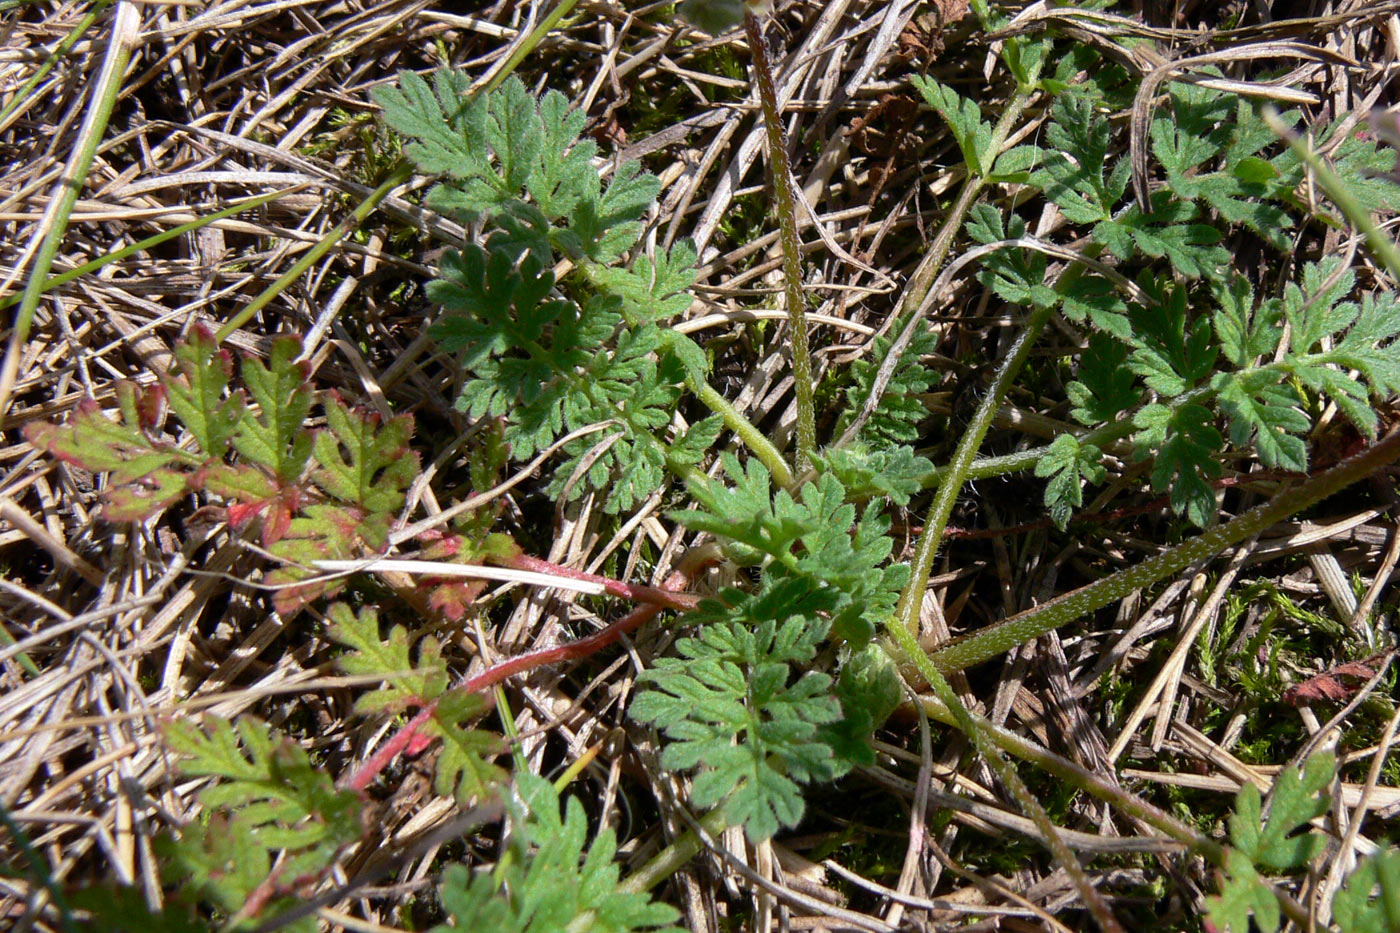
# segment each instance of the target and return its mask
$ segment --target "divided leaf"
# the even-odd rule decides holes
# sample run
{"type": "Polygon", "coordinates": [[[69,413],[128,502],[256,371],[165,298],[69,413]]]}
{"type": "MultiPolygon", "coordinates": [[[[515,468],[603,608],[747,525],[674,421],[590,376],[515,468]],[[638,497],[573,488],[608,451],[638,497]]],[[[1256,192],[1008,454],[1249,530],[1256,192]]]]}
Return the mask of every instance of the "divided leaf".
{"type": "Polygon", "coordinates": [[[1336,893],[1332,902],[1333,916],[1344,933],[1368,933],[1400,929],[1400,850],[1387,848],[1365,857],[1348,877],[1343,888],[1336,893]]]}
{"type": "Polygon", "coordinates": [[[328,775],[313,766],[304,749],[291,739],[279,735],[257,718],[244,715],[233,725],[219,717],[206,717],[204,729],[187,720],[176,720],[166,728],[166,741],[173,750],[185,757],[179,768],[186,775],[218,777],[220,781],[199,793],[204,806],[236,811],[238,819],[250,825],[253,838],[266,850],[317,848],[322,855],[359,838],[361,801],[355,792],[337,789],[328,775]]]}
{"type": "Polygon", "coordinates": [[[232,354],[218,347],[211,332],[202,325],[192,329],[186,340],[175,345],[174,354],[178,375],[174,373],[164,381],[169,407],[193,437],[205,459],[221,459],[226,452],[244,414],[244,400],[241,392],[227,393],[233,368],[232,354]]]}
{"type": "Polygon", "coordinates": [[[1276,871],[1304,869],[1326,848],[1326,837],[1312,833],[1294,834],[1311,820],[1327,812],[1331,800],[1325,792],[1336,775],[1336,759],[1329,753],[1312,756],[1305,764],[1301,775],[1295,766],[1282,770],[1274,787],[1267,820],[1263,819],[1260,794],[1254,785],[1246,782],[1237,794],[1235,811],[1229,819],[1230,843],[1220,895],[1206,898],[1209,918],[1222,933],[1248,933],[1250,916],[1263,932],[1274,933],[1280,925],[1279,903],[1255,867],[1276,871]]]}
{"type": "Polygon", "coordinates": [[[910,79],[927,102],[947,123],[961,151],[970,174],[985,175],[990,171],[992,125],[982,120],[981,108],[974,101],[960,96],[951,88],[927,76],[915,75],[910,79]]]}
{"type": "Polygon", "coordinates": [[[443,874],[441,901],[455,925],[434,927],[434,933],[449,933],[456,930],[488,930],[506,933],[543,933],[572,929],[584,929],[612,933],[661,929],[665,933],[681,933],[671,925],[679,916],[672,906],[653,902],[647,894],[620,890],[615,833],[610,827],[602,830],[588,843],[588,819],[577,800],[568,797],[561,816],[559,794],[550,782],[529,773],[516,776],[516,795],[510,802],[509,848],[492,872],[473,872],[464,865],[450,865],[443,874]]]}
{"type": "Polygon", "coordinates": [[[721,593],[721,600],[706,600],[689,619],[702,624],[697,636],[678,640],[675,657],[661,658],[642,678],[655,686],[640,693],[632,705],[631,716],[660,728],[671,741],[662,752],[662,766],[684,771],[701,766],[693,787],[692,801],[703,808],[723,804],[732,823],[744,825],[748,836],[757,842],[799,822],[805,809],[800,784],[833,778],[837,770],[832,748],[818,736],[818,727],[839,721],[843,716],[828,675],[809,670],[794,676],[792,665],[811,661],[830,626],[814,613],[833,606],[824,592],[811,589],[803,579],[774,579],[770,573],[764,590],[757,596],[730,589],[721,593]]]}
{"type": "Polygon", "coordinates": [[[1106,469],[1099,463],[1103,453],[1093,444],[1082,444],[1076,436],[1061,433],[1037,462],[1035,469],[1035,476],[1050,479],[1044,494],[1044,501],[1057,527],[1062,531],[1066,528],[1072,512],[1083,505],[1082,483],[1099,484],[1106,478],[1106,469]]]}
{"type": "Polygon", "coordinates": [[[310,365],[296,362],[302,351],[301,339],[291,336],[274,338],[269,351],[269,365],[265,366],[253,356],[245,359],[241,371],[243,381],[257,408],[240,419],[234,431],[233,446],[243,458],[266,469],[282,484],[293,483],[298,479],[311,453],[312,435],[304,426],[313,401],[313,393],[307,382],[310,365]]]}
{"type": "Polygon", "coordinates": [[[406,489],[416,476],[418,469],[417,455],[409,447],[414,421],[410,415],[400,415],[382,423],[379,415],[347,406],[332,392],[324,400],[328,430],[318,433],[314,442],[315,457],[321,468],[313,474],[313,481],[335,499],[372,513],[395,514],[402,506],[406,489]]]}
{"type": "MultiPolygon", "coordinates": [[[[918,424],[929,416],[928,408],[919,397],[939,381],[937,374],[919,361],[921,356],[931,353],[937,344],[937,334],[921,327],[905,347],[870,417],[860,430],[859,439],[875,448],[911,445],[919,439],[918,424]]],[[[895,342],[884,335],[874,339],[869,355],[853,362],[850,369],[853,385],[847,389],[847,407],[838,426],[842,431],[856,413],[862,410],[876,387],[875,381],[895,342]]],[[[897,321],[892,331],[903,329],[897,321]]]]}
{"type": "Polygon", "coordinates": [[[350,675],[383,675],[387,685],[357,698],[354,709],[361,715],[396,711],[423,706],[440,695],[447,688],[447,675],[437,640],[430,635],[419,640],[416,660],[412,655],[407,632],[402,626],[395,625],[391,628],[387,639],[381,639],[377,613],[371,608],[363,608],[357,616],[347,604],[337,602],[327,611],[328,637],[352,650],[337,660],[338,668],[350,675]]]}

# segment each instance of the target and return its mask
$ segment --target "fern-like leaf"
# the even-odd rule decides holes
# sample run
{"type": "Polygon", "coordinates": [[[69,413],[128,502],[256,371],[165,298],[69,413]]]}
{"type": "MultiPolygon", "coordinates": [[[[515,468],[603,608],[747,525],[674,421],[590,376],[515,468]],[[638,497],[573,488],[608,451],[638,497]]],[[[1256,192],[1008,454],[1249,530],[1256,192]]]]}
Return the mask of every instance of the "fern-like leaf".
{"type": "Polygon", "coordinates": [[[662,765],[681,770],[702,767],[694,782],[693,799],[698,806],[711,807],[723,803],[731,821],[744,826],[749,837],[759,841],[799,822],[805,808],[799,784],[832,778],[837,770],[831,746],[819,739],[818,727],[839,721],[842,714],[828,675],[809,670],[794,676],[793,666],[810,662],[830,625],[816,614],[835,605],[833,597],[800,579],[773,579],[770,574],[766,588],[757,596],[726,589],[719,600],[707,600],[690,619],[703,625],[695,637],[681,639],[676,646],[678,657],[661,658],[643,678],[653,686],[636,697],[630,714],[661,729],[671,740],[662,753],[662,765]]]}
{"type": "Polygon", "coordinates": [[[614,933],[657,930],[661,933],[680,933],[672,925],[678,914],[670,906],[652,902],[646,894],[620,891],[613,829],[601,830],[590,844],[587,837],[588,820],[577,800],[568,798],[561,813],[560,795],[548,781],[528,773],[516,777],[516,796],[511,802],[509,850],[492,873],[474,873],[463,865],[451,865],[444,873],[440,899],[455,925],[435,928],[435,933],[466,929],[533,933],[577,929],[614,933]]]}

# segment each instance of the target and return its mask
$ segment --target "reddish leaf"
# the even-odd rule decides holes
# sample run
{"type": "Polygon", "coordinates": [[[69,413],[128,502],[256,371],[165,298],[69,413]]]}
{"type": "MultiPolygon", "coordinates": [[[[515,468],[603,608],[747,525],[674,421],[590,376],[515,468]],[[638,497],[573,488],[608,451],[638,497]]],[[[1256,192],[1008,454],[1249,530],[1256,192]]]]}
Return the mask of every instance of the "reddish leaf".
{"type": "Polygon", "coordinates": [[[1344,702],[1351,698],[1376,672],[1378,664],[1385,655],[1376,655],[1361,661],[1349,662],[1312,677],[1285,690],[1282,696],[1283,701],[1296,707],[1318,702],[1344,702]],[[1353,680],[1351,684],[1345,683],[1344,679],[1353,680]]]}

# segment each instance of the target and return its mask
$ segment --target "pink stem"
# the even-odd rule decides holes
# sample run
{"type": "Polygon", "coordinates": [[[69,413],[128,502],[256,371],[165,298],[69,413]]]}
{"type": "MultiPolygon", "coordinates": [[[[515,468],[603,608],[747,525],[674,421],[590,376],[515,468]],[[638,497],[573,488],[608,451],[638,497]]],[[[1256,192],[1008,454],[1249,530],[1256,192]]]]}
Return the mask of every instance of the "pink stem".
{"type": "MultiPolygon", "coordinates": [[[[520,558],[515,563],[520,569],[539,570],[597,582],[626,590],[618,593],[646,603],[594,634],[571,642],[533,651],[504,660],[454,686],[453,691],[476,693],[501,682],[514,674],[563,661],[585,657],[615,642],[657,616],[664,608],[692,608],[699,600],[676,592],[698,568],[685,568],[672,574],[661,588],[632,586],[575,571],[568,571],[553,564],[533,558],[520,558]]],[[[401,753],[408,748],[419,731],[433,719],[440,697],[425,703],[410,721],[384,743],[354,772],[341,785],[362,792],[401,753]]]]}

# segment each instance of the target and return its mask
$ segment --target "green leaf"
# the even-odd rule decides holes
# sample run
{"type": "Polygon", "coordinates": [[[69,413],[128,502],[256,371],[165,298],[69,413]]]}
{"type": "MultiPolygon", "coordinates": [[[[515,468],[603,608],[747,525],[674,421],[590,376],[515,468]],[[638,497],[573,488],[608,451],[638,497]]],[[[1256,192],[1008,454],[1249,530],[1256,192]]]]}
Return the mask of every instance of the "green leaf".
{"type": "Polygon", "coordinates": [[[1092,230],[1093,239],[1107,246],[1120,260],[1127,261],[1133,257],[1135,249],[1152,258],[1167,258],[1178,275],[1185,278],[1218,277],[1228,269],[1232,260],[1230,252],[1219,245],[1221,233],[1208,224],[1190,222],[1198,217],[1199,211],[1193,204],[1175,199],[1170,191],[1158,191],[1151,194],[1151,212],[1144,214],[1135,203],[1114,218],[1097,223],[1092,230]]]}
{"type": "Polygon", "coordinates": [[[302,847],[325,840],[340,845],[359,837],[359,797],[352,792],[336,790],[329,776],[311,766],[305,751],[297,743],[274,732],[254,716],[241,716],[235,726],[218,717],[206,717],[204,730],[187,720],[174,720],[164,734],[171,749],[184,757],[179,769],[186,775],[218,777],[221,781],[202,791],[199,798],[207,807],[235,809],[256,828],[256,837],[269,848],[302,847]]]}
{"type": "Polygon", "coordinates": [[[1211,412],[1199,404],[1188,404],[1173,408],[1154,403],[1143,408],[1134,416],[1133,423],[1139,429],[1133,438],[1140,459],[1153,450],[1157,451],[1151,477],[1153,488],[1158,491],[1170,491],[1170,500],[1174,513],[1183,514],[1197,527],[1206,527],[1215,516],[1215,496],[1209,481],[1221,476],[1221,468],[1214,456],[1222,447],[1223,439],[1214,426],[1211,412]]]}
{"type": "Polygon", "coordinates": [[[723,429],[723,420],[718,414],[691,424],[684,434],[671,445],[671,456],[680,462],[691,466],[701,464],[716,444],[723,429]]]}
{"type": "Polygon", "coordinates": [[[1306,265],[1302,271],[1302,285],[1292,282],[1285,288],[1283,310],[1291,329],[1290,343],[1293,353],[1304,354],[1313,351],[1324,338],[1344,331],[1358,315],[1359,309],[1354,303],[1341,301],[1353,288],[1355,276],[1351,269],[1343,269],[1341,257],[1329,256],[1319,262],[1306,265]]]}
{"type": "Polygon", "coordinates": [[[1237,275],[1231,275],[1228,280],[1212,283],[1212,290],[1218,305],[1212,319],[1217,340],[1226,359],[1239,368],[1247,368],[1253,365],[1256,358],[1271,354],[1277,349],[1281,333],[1280,321],[1281,313],[1278,302],[1266,302],[1255,309],[1253,290],[1247,280],[1237,275]]]}
{"type": "Polygon", "coordinates": [[[905,699],[904,685],[893,662],[880,646],[871,644],[852,654],[841,667],[835,690],[841,706],[842,720],[821,727],[819,734],[832,748],[836,758],[836,775],[840,776],[854,765],[872,766],[877,760],[872,744],[873,734],[905,699]]]}
{"type": "Polygon", "coordinates": [[[923,96],[925,100],[947,123],[958,144],[970,174],[985,176],[990,168],[992,126],[981,119],[981,110],[975,101],[960,96],[951,88],[925,76],[913,75],[911,81],[923,96]]]}
{"type": "Polygon", "coordinates": [[[1328,396],[1359,429],[1374,438],[1379,422],[1369,397],[1387,398],[1400,390],[1400,307],[1392,294],[1365,295],[1360,303],[1341,300],[1351,291],[1355,277],[1350,269],[1342,270],[1339,257],[1330,257],[1303,268],[1302,285],[1290,284],[1284,293],[1283,312],[1291,327],[1291,347],[1283,366],[1304,386],[1328,396]],[[1353,377],[1349,371],[1354,369],[1361,378],[1353,377]]]}
{"type": "Polygon", "coordinates": [[[489,793],[506,779],[505,771],[487,761],[504,751],[501,739],[492,733],[468,728],[463,723],[478,719],[487,710],[487,701],[479,695],[455,690],[442,694],[434,711],[431,725],[423,731],[425,735],[436,735],[443,740],[443,748],[436,763],[434,788],[439,794],[454,798],[464,806],[489,793]]]}
{"type": "Polygon", "coordinates": [[[1062,94],[1057,96],[1052,107],[1052,121],[1047,125],[1044,163],[1030,177],[1030,183],[1042,188],[1047,198],[1057,205],[1067,220],[1076,224],[1095,224],[1112,220],[1115,206],[1122,198],[1129,180],[1131,166],[1124,160],[1117,160],[1108,176],[1103,171],[1111,163],[1107,156],[1111,141],[1111,130],[1107,121],[1098,111],[1095,103],[1088,95],[1062,94]]]}
{"type": "Polygon", "coordinates": [[[933,472],[933,463],[925,458],[916,456],[912,447],[902,446],[867,453],[854,446],[843,448],[832,448],[813,456],[813,464],[819,471],[831,473],[846,488],[846,498],[856,500],[887,498],[896,506],[906,507],[913,496],[922,489],[924,480],[933,472]]]}
{"type": "Polygon", "coordinates": [[[1304,472],[1307,468],[1307,446],[1302,437],[1311,427],[1311,420],[1299,409],[1297,395],[1286,386],[1268,385],[1252,388],[1247,381],[1222,375],[1216,382],[1218,403],[1229,420],[1229,438],[1234,447],[1244,447],[1252,441],[1256,444],[1260,460],[1268,468],[1304,472]]]}
{"type": "Polygon", "coordinates": [[[1324,792],[1336,777],[1336,759],[1329,752],[1312,756],[1306,763],[1302,772],[1296,767],[1285,768],[1278,776],[1272,793],[1267,820],[1260,831],[1258,792],[1252,785],[1246,783],[1237,796],[1237,811],[1229,821],[1231,842],[1258,865],[1279,871],[1306,867],[1326,847],[1325,837],[1315,834],[1291,835],[1311,820],[1326,813],[1330,804],[1330,796],[1324,792]]]}
{"type": "Polygon", "coordinates": [[[313,392],[308,384],[309,364],[296,362],[302,348],[301,339],[291,336],[274,338],[269,350],[269,363],[266,367],[254,357],[246,357],[242,366],[243,381],[258,410],[246,413],[238,422],[232,441],[235,449],[245,459],[266,469],[282,483],[292,483],[298,479],[311,453],[312,437],[305,424],[313,399],[313,392]]]}
{"type": "Polygon", "coordinates": [[[443,693],[447,686],[447,675],[437,639],[429,635],[419,640],[416,660],[411,654],[408,634],[402,626],[392,626],[387,639],[381,639],[377,614],[372,608],[363,608],[358,615],[345,603],[334,603],[327,612],[327,636],[352,650],[337,659],[337,666],[345,673],[358,676],[383,676],[387,684],[356,699],[354,710],[360,714],[397,711],[425,705],[443,693]]]}
{"type": "Polygon", "coordinates": [[[170,408],[193,437],[205,459],[219,459],[225,454],[244,414],[244,401],[241,393],[226,394],[233,368],[232,355],[218,347],[211,332],[201,325],[192,329],[187,339],[175,345],[174,355],[178,372],[164,380],[170,408]]]}
{"type": "MultiPolygon", "coordinates": [[[[1043,252],[1005,247],[983,257],[978,280],[1008,303],[1044,308],[1056,306],[1061,296],[1045,282],[1047,259],[1043,252]]],[[[1025,220],[1013,214],[1004,228],[999,213],[989,205],[979,203],[970,210],[966,229],[972,238],[984,244],[1025,236],[1025,220]]]]}
{"type": "Polygon", "coordinates": [[[160,911],[153,911],[146,903],[144,895],[138,888],[125,886],[112,882],[103,882],[85,886],[67,893],[66,897],[71,905],[90,914],[89,929],[99,930],[103,933],[207,933],[209,926],[207,922],[197,921],[191,912],[169,902],[160,911]]]}
{"type": "Polygon", "coordinates": [[[1206,897],[1207,916],[1220,933],[1251,933],[1250,918],[1254,919],[1261,933],[1276,933],[1280,924],[1280,909],[1276,898],[1248,858],[1238,851],[1231,849],[1226,852],[1226,880],[1222,885],[1221,894],[1206,897]]]}
{"type": "Polygon", "coordinates": [[[1235,809],[1228,822],[1231,847],[1227,851],[1220,895],[1207,898],[1208,917],[1222,933],[1248,933],[1251,915],[1260,930],[1273,933],[1280,927],[1280,909],[1276,898],[1255,867],[1279,871],[1305,869],[1327,847],[1324,835],[1311,833],[1293,835],[1311,820],[1327,812],[1331,801],[1325,791],[1336,777],[1336,758],[1328,752],[1308,759],[1301,774],[1295,766],[1284,769],[1276,781],[1270,803],[1267,821],[1263,821],[1260,794],[1254,785],[1246,782],[1237,794],[1235,809]]]}
{"type": "Polygon", "coordinates": [[[350,408],[332,393],[324,400],[328,429],[315,436],[314,455],[321,468],[312,475],[316,485],[338,500],[381,515],[395,513],[402,507],[406,489],[418,473],[417,455],[409,447],[414,421],[410,415],[397,416],[382,423],[379,414],[350,408]]]}
{"type": "Polygon", "coordinates": [[[1066,386],[1067,396],[1074,405],[1070,415],[1083,425],[1094,426],[1115,420],[1119,413],[1131,408],[1141,400],[1142,392],[1136,384],[1134,372],[1128,365],[1128,347],[1100,333],[1091,337],[1087,351],[1079,355],[1077,379],[1066,386]]]}
{"type": "Polygon", "coordinates": [[[1172,397],[1182,394],[1204,380],[1213,370],[1219,350],[1213,341],[1209,319],[1201,315],[1188,323],[1186,289],[1176,288],[1171,290],[1161,305],[1155,308],[1133,306],[1129,314],[1133,329],[1132,342],[1135,346],[1128,362],[1129,368],[1142,377],[1148,386],[1163,396],[1172,397]]]}
{"type": "Polygon", "coordinates": [[[644,254],[638,257],[632,267],[596,267],[593,272],[594,281],[622,300],[620,312],[630,326],[661,322],[682,315],[688,311],[693,300],[688,290],[694,283],[696,254],[690,240],[679,240],[668,251],[658,249],[653,257],[644,254]]]}
{"type": "MultiPolygon", "coordinates": [[[[859,440],[874,449],[911,445],[919,439],[919,423],[928,417],[928,408],[919,397],[939,381],[937,373],[920,362],[919,358],[932,352],[937,344],[937,334],[921,327],[914,335],[902,353],[873,412],[859,433],[859,440]]],[[[874,338],[869,356],[853,362],[850,369],[853,385],[847,389],[847,411],[839,425],[841,429],[864,407],[875,388],[875,379],[893,347],[893,340],[884,336],[874,338]]],[[[890,331],[897,333],[903,328],[897,321],[890,331]]]]}
{"type": "Polygon", "coordinates": [[[679,770],[701,767],[693,786],[692,800],[700,807],[723,805],[731,823],[742,824],[754,841],[770,838],[779,828],[795,826],[805,809],[799,784],[832,778],[837,771],[831,747],[818,736],[818,726],[839,721],[842,715],[828,675],[809,670],[794,677],[793,664],[804,665],[813,658],[830,625],[815,613],[831,606],[830,596],[802,579],[774,579],[770,573],[759,596],[726,589],[718,600],[706,600],[687,620],[701,624],[697,637],[678,640],[675,657],[661,658],[642,678],[650,686],[633,701],[631,716],[654,724],[672,740],[662,752],[662,766],[679,770]]]}
{"type": "Polygon", "coordinates": [[[1072,512],[1083,505],[1081,483],[1099,484],[1106,478],[1106,469],[1099,463],[1103,453],[1093,444],[1083,444],[1072,434],[1060,434],[1037,462],[1035,468],[1035,476],[1050,479],[1043,498],[1057,527],[1062,531],[1066,528],[1072,512]]]}
{"type": "Polygon", "coordinates": [[[1392,848],[1387,848],[1365,857],[1348,877],[1343,888],[1336,893],[1332,902],[1333,918],[1344,933],[1400,930],[1400,852],[1392,848]]]}
{"type": "Polygon", "coordinates": [[[561,817],[559,794],[547,780],[527,773],[516,775],[516,796],[510,803],[510,830],[503,836],[509,849],[491,873],[473,873],[464,865],[450,865],[444,873],[440,900],[455,925],[435,927],[435,931],[482,930],[539,933],[577,929],[612,933],[664,929],[666,933],[680,933],[671,925],[679,916],[671,906],[652,902],[647,894],[620,891],[615,834],[611,828],[604,829],[588,844],[588,819],[577,800],[568,798],[561,817]]]}

